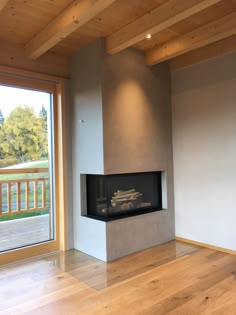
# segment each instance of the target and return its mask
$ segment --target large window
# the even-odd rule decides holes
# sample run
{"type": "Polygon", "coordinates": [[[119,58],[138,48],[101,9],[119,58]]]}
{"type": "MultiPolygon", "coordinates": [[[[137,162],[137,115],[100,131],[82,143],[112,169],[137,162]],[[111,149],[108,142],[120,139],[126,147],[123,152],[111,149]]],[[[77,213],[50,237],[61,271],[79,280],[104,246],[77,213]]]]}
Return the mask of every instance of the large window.
{"type": "Polygon", "coordinates": [[[9,262],[19,259],[58,250],[65,236],[59,231],[64,231],[64,212],[63,196],[64,192],[62,179],[64,176],[62,172],[63,154],[63,124],[60,83],[46,78],[31,78],[26,75],[16,75],[12,73],[5,73],[0,76],[0,245],[1,263],[9,262]],[[59,207],[63,212],[59,214],[59,207]]]}

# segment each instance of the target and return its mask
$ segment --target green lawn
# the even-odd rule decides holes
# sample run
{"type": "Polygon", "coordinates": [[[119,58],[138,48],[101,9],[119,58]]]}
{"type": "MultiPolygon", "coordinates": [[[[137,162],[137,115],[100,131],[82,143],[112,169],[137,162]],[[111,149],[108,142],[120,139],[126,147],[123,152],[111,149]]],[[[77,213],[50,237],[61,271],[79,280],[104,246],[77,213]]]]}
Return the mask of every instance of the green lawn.
{"type": "MultiPolygon", "coordinates": [[[[28,178],[43,178],[48,177],[48,172],[46,173],[35,173],[17,174],[0,174],[0,181],[7,180],[23,179],[28,178]]],[[[40,161],[36,161],[24,163],[17,164],[7,168],[1,168],[4,169],[4,170],[8,169],[35,168],[48,168],[48,160],[44,160],[40,161]]]]}
{"type": "Polygon", "coordinates": [[[47,159],[43,159],[45,160],[31,161],[25,162],[12,165],[4,168],[5,169],[10,169],[14,168],[12,169],[19,168],[31,168],[44,167],[48,167],[48,161],[47,159]]]}
{"type": "Polygon", "coordinates": [[[41,161],[37,161],[37,163],[31,164],[29,164],[28,168],[48,168],[48,160],[45,160],[41,161]]]}

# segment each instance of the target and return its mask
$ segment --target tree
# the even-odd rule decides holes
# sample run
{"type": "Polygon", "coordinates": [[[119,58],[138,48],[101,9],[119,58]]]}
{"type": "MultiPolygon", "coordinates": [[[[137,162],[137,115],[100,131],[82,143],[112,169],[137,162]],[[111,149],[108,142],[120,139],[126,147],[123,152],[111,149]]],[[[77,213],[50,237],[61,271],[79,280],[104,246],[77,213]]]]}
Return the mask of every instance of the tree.
{"type": "Polygon", "coordinates": [[[45,131],[44,122],[42,117],[36,115],[33,108],[26,106],[20,105],[15,108],[5,120],[2,126],[0,134],[0,151],[2,151],[4,158],[8,157],[12,157],[16,158],[21,162],[30,160],[37,159],[47,156],[48,149],[47,146],[47,132],[45,131]]]}
{"type": "Polygon", "coordinates": [[[0,108],[0,126],[3,125],[4,119],[4,117],[0,108]]]}
{"type": "Polygon", "coordinates": [[[41,118],[45,120],[46,123],[47,121],[47,111],[44,106],[43,104],[39,114],[41,118]]]}
{"type": "Polygon", "coordinates": [[[42,107],[39,113],[39,114],[43,121],[43,126],[47,134],[47,128],[48,130],[47,125],[47,111],[44,106],[43,104],[42,107]]]}

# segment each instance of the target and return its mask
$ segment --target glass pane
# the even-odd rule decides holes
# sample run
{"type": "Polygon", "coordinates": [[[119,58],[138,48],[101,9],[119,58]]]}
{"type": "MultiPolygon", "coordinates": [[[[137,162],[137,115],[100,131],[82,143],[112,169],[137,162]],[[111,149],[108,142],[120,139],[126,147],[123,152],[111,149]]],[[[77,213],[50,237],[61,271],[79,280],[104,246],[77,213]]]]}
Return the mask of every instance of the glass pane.
{"type": "Polygon", "coordinates": [[[0,85],[0,237],[0,252],[6,251],[52,240],[54,237],[54,224],[53,220],[54,214],[54,209],[53,204],[54,200],[53,185],[53,127],[52,112],[53,108],[52,95],[49,93],[5,86],[0,85]]]}
{"type": "Polygon", "coordinates": [[[147,172],[145,173],[117,174],[115,175],[86,175],[87,187],[87,213],[89,217],[100,219],[112,220],[127,216],[141,214],[162,209],[162,184],[161,180],[162,172],[147,172]]]}

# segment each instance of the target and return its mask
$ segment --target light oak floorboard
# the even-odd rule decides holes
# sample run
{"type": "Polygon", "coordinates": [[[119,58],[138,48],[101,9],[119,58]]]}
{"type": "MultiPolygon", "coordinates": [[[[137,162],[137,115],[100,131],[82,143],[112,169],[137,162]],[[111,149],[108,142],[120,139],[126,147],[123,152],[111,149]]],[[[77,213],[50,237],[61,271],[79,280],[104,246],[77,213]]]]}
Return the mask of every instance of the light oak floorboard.
{"type": "Polygon", "coordinates": [[[160,315],[168,314],[172,315],[179,314],[235,314],[236,304],[236,256],[208,249],[173,241],[168,243],[145,250],[109,263],[105,263],[78,251],[73,250],[26,262],[22,262],[12,266],[6,266],[0,269],[0,314],[24,314],[63,315],[67,314],[92,315],[160,315]]]}

